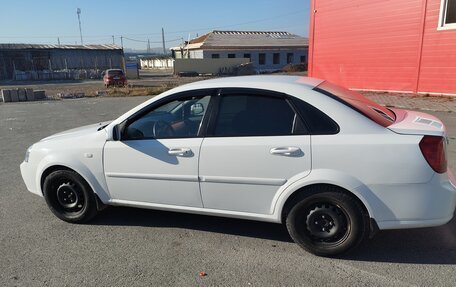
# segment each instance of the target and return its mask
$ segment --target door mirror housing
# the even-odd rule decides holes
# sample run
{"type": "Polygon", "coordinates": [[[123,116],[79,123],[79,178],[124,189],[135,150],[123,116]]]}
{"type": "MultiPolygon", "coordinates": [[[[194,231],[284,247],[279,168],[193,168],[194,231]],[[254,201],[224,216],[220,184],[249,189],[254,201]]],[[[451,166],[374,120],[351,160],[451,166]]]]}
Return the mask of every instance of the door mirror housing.
{"type": "Polygon", "coordinates": [[[121,129],[119,124],[118,124],[114,126],[112,130],[112,140],[115,141],[120,141],[121,137],[121,129]]]}
{"type": "Polygon", "coordinates": [[[202,114],[204,111],[204,106],[200,103],[195,103],[191,105],[190,110],[191,115],[194,116],[202,114]]]}

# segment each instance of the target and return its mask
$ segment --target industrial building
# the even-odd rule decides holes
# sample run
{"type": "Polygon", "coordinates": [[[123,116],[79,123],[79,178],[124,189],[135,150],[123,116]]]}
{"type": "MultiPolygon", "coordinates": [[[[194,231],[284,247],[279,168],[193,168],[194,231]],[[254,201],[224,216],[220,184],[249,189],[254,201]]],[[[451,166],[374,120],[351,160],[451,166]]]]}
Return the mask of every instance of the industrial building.
{"type": "Polygon", "coordinates": [[[277,70],[282,68],[288,64],[307,64],[308,46],[308,39],[303,37],[286,32],[248,31],[213,31],[206,34],[186,42],[181,46],[171,48],[174,59],[186,58],[195,59],[243,58],[247,58],[254,66],[258,70],[277,70]]]}
{"type": "Polygon", "coordinates": [[[123,68],[124,64],[124,54],[121,47],[114,45],[50,45],[28,44],[0,44],[0,79],[19,80],[38,80],[61,79],[77,79],[100,78],[103,70],[110,68],[123,68]]]}

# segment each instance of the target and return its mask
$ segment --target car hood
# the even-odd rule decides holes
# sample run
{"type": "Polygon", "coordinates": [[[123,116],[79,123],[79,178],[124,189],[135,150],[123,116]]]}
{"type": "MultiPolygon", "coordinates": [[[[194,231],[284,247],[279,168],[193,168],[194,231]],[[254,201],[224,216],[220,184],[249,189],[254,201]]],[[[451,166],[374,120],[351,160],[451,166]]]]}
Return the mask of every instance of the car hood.
{"type": "Polygon", "coordinates": [[[56,139],[71,138],[69,137],[82,136],[87,135],[98,131],[99,129],[104,127],[110,123],[112,121],[104,121],[106,122],[102,122],[95,124],[88,125],[68,130],[58,133],[54,134],[43,139],[40,141],[47,141],[56,139]]]}

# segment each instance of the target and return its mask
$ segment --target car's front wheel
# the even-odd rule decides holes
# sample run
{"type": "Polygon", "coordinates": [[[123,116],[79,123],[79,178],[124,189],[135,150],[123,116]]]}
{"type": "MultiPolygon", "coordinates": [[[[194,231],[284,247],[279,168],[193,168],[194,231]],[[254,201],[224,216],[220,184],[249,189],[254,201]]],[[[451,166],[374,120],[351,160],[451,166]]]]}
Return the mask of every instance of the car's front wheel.
{"type": "Polygon", "coordinates": [[[71,223],[81,223],[86,222],[93,218],[97,213],[97,209],[96,198],[92,190],[86,181],[76,172],[69,170],[57,170],[49,174],[45,179],[43,187],[43,194],[47,204],[50,209],[58,218],[71,223]]]}
{"type": "Polygon", "coordinates": [[[294,241],[306,250],[314,254],[322,256],[332,256],[347,252],[360,244],[364,239],[368,231],[368,218],[359,202],[351,196],[331,187],[323,187],[310,190],[306,196],[297,201],[288,214],[286,220],[286,225],[290,235],[294,241]]]}

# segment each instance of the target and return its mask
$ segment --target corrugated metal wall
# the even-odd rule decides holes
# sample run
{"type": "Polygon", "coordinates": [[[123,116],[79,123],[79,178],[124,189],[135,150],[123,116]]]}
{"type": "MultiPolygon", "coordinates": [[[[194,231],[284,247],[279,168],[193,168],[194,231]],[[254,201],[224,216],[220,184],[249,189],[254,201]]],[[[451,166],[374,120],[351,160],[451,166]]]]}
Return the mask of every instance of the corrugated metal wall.
{"type": "Polygon", "coordinates": [[[99,71],[110,68],[122,68],[123,64],[123,55],[122,50],[81,50],[59,49],[31,49],[29,50],[0,50],[0,79],[17,79],[21,80],[32,79],[48,79],[50,78],[57,79],[61,78],[100,77],[99,71]]]}
{"type": "Polygon", "coordinates": [[[450,30],[437,30],[440,10],[440,0],[428,0],[424,29],[424,33],[421,64],[419,79],[418,91],[423,92],[436,92],[452,94],[456,94],[456,29],[450,30]]]}
{"type": "Polygon", "coordinates": [[[396,1],[350,0],[343,1],[333,0],[312,0],[309,66],[309,75],[325,79],[349,88],[360,89],[417,92],[456,93],[456,80],[450,80],[456,77],[456,30],[441,31],[437,30],[440,5],[440,0],[400,0],[396,1]]]}

